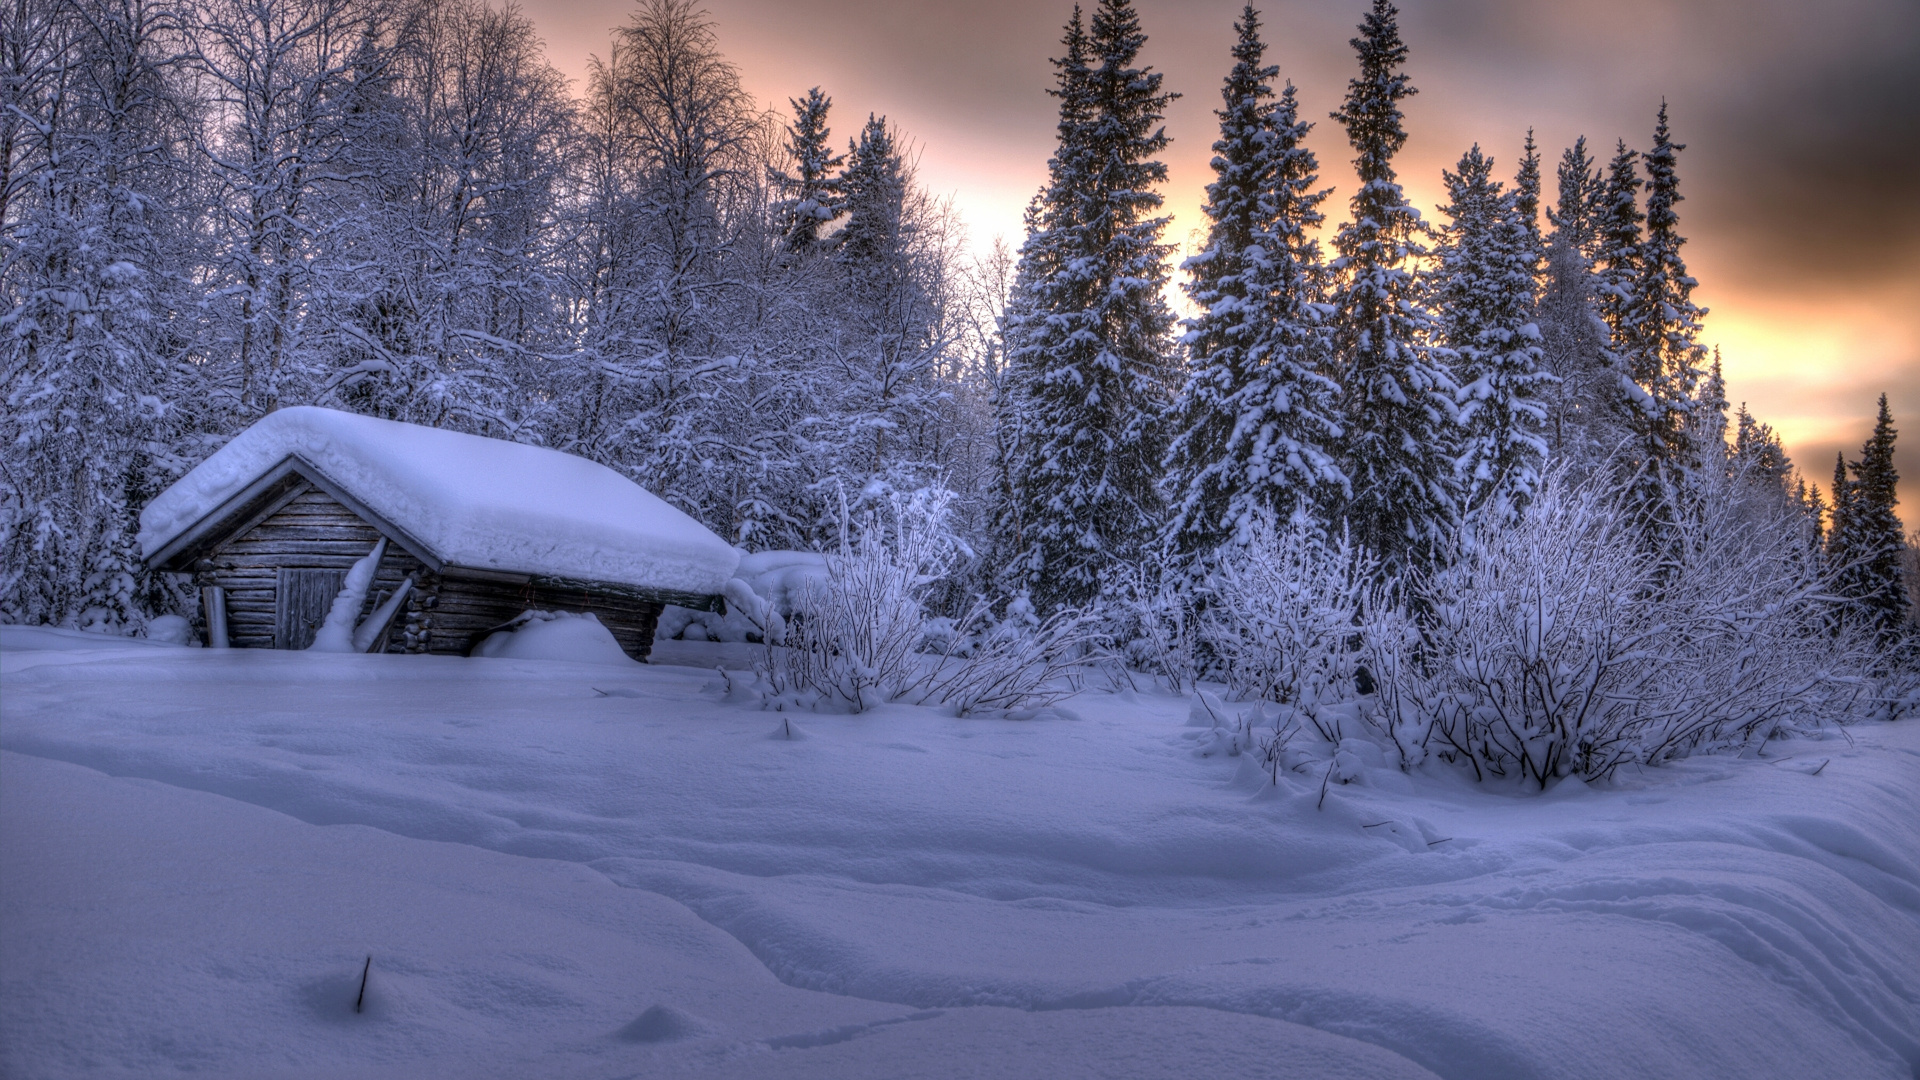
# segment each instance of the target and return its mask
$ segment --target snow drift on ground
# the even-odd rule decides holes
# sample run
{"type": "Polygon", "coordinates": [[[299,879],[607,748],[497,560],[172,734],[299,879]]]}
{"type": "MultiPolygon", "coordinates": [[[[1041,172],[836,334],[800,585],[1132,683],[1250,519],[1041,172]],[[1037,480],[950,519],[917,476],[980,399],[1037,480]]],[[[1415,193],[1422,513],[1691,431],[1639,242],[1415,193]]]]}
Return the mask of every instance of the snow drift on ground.
{"type": "Polygon", "coordinates": [[[605,466],[555,450],[314,407],[281,408],[256,422],[154,499],[142,513],[139,543],[149,556],[292,455],[300,458],[381,517],[427,546],[441,561],[463,567],[601,581],[699,594],[718,594],[734,570],[740,552],[686,515],[605,466]]]}
{"type": "Polygon", "coordinates": [[[507,659],[565,661],[626,666],[635,663],[625,653],[611,634],[593,613],[527,611],[512,626],[489,635],[472,652],[472,656],[507,659]]]}
{"type": "MultiPolygon", "coordinates": [[[[1355,785],[1263,784],[1243,758],[1222,755],[1176,697],[1084,692],[1055,720],[959,719],[909,707],[799,718],[805,738],[789,738],[783,718],[725,700],[726,681],[708,668],[230,650],[21,648],[19,633],[0,636],[0,1015],[5,1075],[744,1077],[1912,1077],[1920,1063],[1920,724],[1861,725],[1848,736],[1769,743],[1766,758],[1702,758],[1528,797],[1361,763],[1355,785]],[[363,961],[372,955],[366,1013],[350,1011],[363,961]]],[[[702,665],[705,646],[681,642],[672,655],[702,665]]]]}

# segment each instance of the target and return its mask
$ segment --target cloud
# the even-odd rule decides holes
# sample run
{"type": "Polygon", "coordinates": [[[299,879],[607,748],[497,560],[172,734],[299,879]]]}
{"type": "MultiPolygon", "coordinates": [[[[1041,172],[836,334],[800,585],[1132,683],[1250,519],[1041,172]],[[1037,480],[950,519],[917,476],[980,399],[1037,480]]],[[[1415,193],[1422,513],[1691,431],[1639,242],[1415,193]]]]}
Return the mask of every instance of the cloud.
{"type": "Polygon", "coordinates": [[[1762,287],[1789,287],[1809,277],[1834,287],[1869,279],[1920,274],[1920,198],[1914,197],[1920,164],[1920,33],[1899,34],[1905,47],[1770,72],[1712,108],[1696,142],[1716,148],[1703,156],[1702,181],[1710,186],[1713,204],[1699,215],[1703,225],[1744,249],[1746,276],[1762,287]]]}

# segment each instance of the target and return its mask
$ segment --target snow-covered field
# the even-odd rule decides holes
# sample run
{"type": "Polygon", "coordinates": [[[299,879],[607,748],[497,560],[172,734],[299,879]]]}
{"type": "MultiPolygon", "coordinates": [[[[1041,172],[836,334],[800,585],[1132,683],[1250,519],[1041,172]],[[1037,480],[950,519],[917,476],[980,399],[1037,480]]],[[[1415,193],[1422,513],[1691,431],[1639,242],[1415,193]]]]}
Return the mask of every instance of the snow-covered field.
{"type": "Polygon", "coordinates": [[[1017,723],[896,706],[859,716],[784,717],[725,700],[712,665],[730,646],[665,643],[656,667],[412,656],[338,656],[117,645],[7,628],[0,649],[0,1075],[25,1078],[76,1076],[924,1077],[1913,1077],[1920,1074],[1920,723],[1859,726],[1821,741],[1771,743],[1767,758],[1704,758],[1530,797],[1378,768],[1321,796],[1317,775],[1266,789],[1242,759],[1195,753],[1206,740],[1177,697],[1087,691],[1066,703],[1070,713],[1017,723]],[[370,955],[364,1012],[353,1006],[370,955]]]}

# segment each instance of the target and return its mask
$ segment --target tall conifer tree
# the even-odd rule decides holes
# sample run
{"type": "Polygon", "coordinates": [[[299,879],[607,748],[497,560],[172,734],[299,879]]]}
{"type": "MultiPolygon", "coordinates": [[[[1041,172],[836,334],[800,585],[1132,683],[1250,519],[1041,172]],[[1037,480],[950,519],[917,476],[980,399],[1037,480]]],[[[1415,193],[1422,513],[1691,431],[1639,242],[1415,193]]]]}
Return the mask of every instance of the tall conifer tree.
{"type": "Polygon", "coordinates": [[[1693,415],[1705,351],[1697,340],[1704,311],[1690,300],[1695,281],[1689,276],[1679,250],[1685,242],[1678,231],[1677,153],[1684,147],[1671,141],[1665,103],[1661,104],[1653,148],[1643,157],[1648,171],[1645,228],[1634,274],[1617,306],[1616,344],[1634,381],[1643,393],[1635,420],[1638,467],[1629,497],[1656,551],[1670,543],[1669,525],[1685,512],[1693,472],[1709,466],[1707,444],[1693,415]]]}
{"type": "Polygon", "coordinates": [[[1689,405],[1687,437],[1703,468],[1714,469],[1724,464],[1728,452],[1727,437],[1729,425],[1728,409],[1730,404],[1726,394],[1726,385],[1719,351],[1716,346],[1706,377],[1700,381],[1697,392],[1689,405]]]}
{"type": "Polygon", "coordinates": [[[1593,258],[1599,311],[1609,330],[1611,345],[1616,354],[1625,357],[1631,351],[1630,310],[1634,288],[1639,278],[1643,253],[1642,223],[1646,220],[1638,205],[1638,193],[1643,184],[1637,173],[1637,153],[1627,148],[1622,139],[1601,185],[1596,210],[1593,258]]]}
{"type": "Polygon", "coordinates": [[[776,215],[786,249],[793,252],[812,251],[819,243],[822,229],[840,215],[840,182],[835,172],[846,159],[832,153],[827,119],[832,100],[814,86],[804,99],[789,99],[795,118],[788,128],[787,151],[794,171],[790,173],[769,170],[769,179],[776,190],[787,196],[777,206],[776,215]]]}
{"type": "Polygon", "coordinates": [[[1540,226],[1542,179],[1539,154],[1533,131],[1530,127],[1525,138],[1521,160],[1515,177],[1513,195],[1515,212],[1526,233],[1527,242],[1526,255],[1531,274],[1538,279],[1542,271],[1545,252],[1544,238],[1540,226]]]}
{"type": "Polygon", "coordinates": [[[1236,25],[1235,63],[1225,81],[1212,184],[1204,210],[1210,222],[1207,247],[1184,264],[1191,277],[1186,289],[1202,313],[1188,323],[1189,375],[1173,412],[1176,432],[1167,461],[1175,502],[1168,530],[1169,548],[1184,559],[1203,555],[1240,536],[1262,511],[1283,520],[1316,503],[1319,490],[1337,490],[1344,482],[1327,449],[1341,430],[1331,416],[1338,387],[1324,375],[1326,340],[1315,301],[1323,272],[1317,243],[1306,232],[1322,222],[1315,156],[1301,143],[1312,124],[1298,120],[1294,87],[1289,83],[1276,99],[1271,85],[1279,69],[1265,64],[1258,15],[1249,4],[1236,25]]]}
{"type": "Polygon", "coordinates": [[[1857,461],[1851,463],[1852,478],[1847,479],[1844,457],[1836,468],[1836,495],[1828,554],[1839,572],[1839,592],[1850,600],[1857,617],[1885,644],[1891,644],[1900,634],[1908,616],[1909,602],[1900,570],[1905,546],[1903,526],[1896,512],[1898,477],[1893,458],[1896,434],[1886,395],[1881,394],[1876,424],[1857,461]]]}
{"type": "Polygon", "coordinates": [[[1637,395],[1611,347],[1609,330],[1597,311],[1601,296],[1593,261],[1598,253],[1605,185],[1599,166],[1588,157],[1584,136],[1564,153],[1557,170],[1556,202],[1546,214],[1553,227],[1547,243],[1545,279],[1535,317],[1541,334],[1542,366],[1559,380],[1549,395],[1549,410],[1545,428],[1551,455],[1583,473],[1613,456],[1629,431],[1627,410],[1637,395]]]}
{"type": "Polygon", "coordinates": [[[1384,576],[1431,564],[1458,519],[1458,505],[1452,477],[1455,385],[1428,352],[1434,322],[1422,305],[1413,263],[1426,253],[1421,241],[1426,227],[1396,181],[1391,161],[1407,140],[1398,103],[1417,92],[1400,68],[1408,54],[1397,29],[1397,9],[1386,0],[1376,0],[1351,43],[1359,56],[1360,74],[1351,80],[1344,108],[1333,116],[1347,128],[1361,185],[1351,201],[1352,218],[1335,238],[1337,279],[1332,298],[1336,356],[1342,387],[1343,434],[1337,458],[1352,491],[1340,508],[1355,540],[1379,555],[1384,576]]]}
{"type": "Polygon", "coordinates": [[[1626,350],[1635,378],[1653,401],[1650,455],[1683,468],[1690,467],[1700,448],[1690,445],[1687,417],[1702,374],[1705,349],[1697,341],[1705,311],[1690,300],[1696,281],[1688,274],[1680,250],[1685,241],[1678,231],[1677,205],[1682,199],[1678,191],[1677,153],[1685,147],[1671,141],[1665,103],[1658,114],[1654,146],[1644,157],[1647,169],[1646,229],[1638,273],[1629,296],[1626,350]]]}
{"type": "MultiPolygon", "coordinates": [[[[1783,493],[1790,494],[1788,484],[1793,468],[1778,435],[1769,425],[1759,422],[1742,402],[1736,413],[1735,436],[1730,453],[1735,468],[1754,482],[1774,485],[1783,493]]],[[[1800,492],[1794,496],[1796,502],[1804,506],[1807,501],[1804,481],[1800,481],[1800,492]]]]}
{"type": "Polygon", "coordinates": [[[857,142],[850,142],[845,173],[838,179],[840,209],[846,214],[846,223],[833,239],[837,257],[857,278],[879,272],[902,245],[903,215],[907,184],[906,167],[885,118],[870,114],[857,142]]]}
{"type": "Polygon", "coordinates": [[[1108,568],[1137,554],[1158,533],[1163,509],[1158,482],[1167,444],[1164,425],[1174,388],[1172,314],[1161,293],[1167,276],[1161,197],[1154,189],[1168,173],[1158,156],[1170,141],[1159,124],[1172,94],[1161,90],[1161,74],[1135,64],[1145,38],[1130,0],[1101,0],[1085,33],[1077,7],[1065,39],[1067,57],[1057,63],[1061,104],[1060,141],[1036,224],[1022,252],[1028,295],[1021,299],[1013,353],[1021,439],[1014,468],[1024,545],[1014,569],[1043,607],[1087,604],[1097,596],[1108,568]]]}
{"type": "Polygon", "coordinates": [[[1547,210],[1547,217],[1556,234],[1566,237],[1589,263],[1598,256],[1598,240],[1606,187],[1600,168],[1588,155],[1585,136],[1581,136],[1563,154],[1556,173],[1557,187],[1555,206],[1547,210]]]}
{"type": "Polygon", "coordinates": [[[1536,243],[1521,211],[1521,191],[1507,192],[1491,175],[1493,162],[1475,146],[1460,159],[1457,172],[1442,172],[1451,201],[1443,210],[1452,221],[1444,230],[1432,292],[1444,341],[1453,355],[1464,441],[1455,465],[1465,510],[1507,518],[1524,508],[1538,488],[1540,464],[1547,450],[1540,431],[1545,418],[1544,394],[1553,378],[1540,371],[1539,335],[1533,320],[1536,243]]]}

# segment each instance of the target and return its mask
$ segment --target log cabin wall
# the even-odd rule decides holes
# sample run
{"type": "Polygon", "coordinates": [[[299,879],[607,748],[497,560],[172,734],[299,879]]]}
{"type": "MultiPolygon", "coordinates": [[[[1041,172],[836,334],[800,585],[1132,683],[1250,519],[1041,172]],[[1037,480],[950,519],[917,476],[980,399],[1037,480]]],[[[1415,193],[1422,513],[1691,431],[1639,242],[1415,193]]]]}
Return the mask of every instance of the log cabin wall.
{"type": "MultiPolygon", "coordinates": [[[[528,609],[594,613],[631,658],[646,660],[662,605],[608,590],[462,576],[457,569],[438,575],[396,544],[389,544],[362,616],[411,574],[416,582],[402,619],[396,619],[384,651],[465,655],[484,635],[528,609]]],[[[329,571],[342,574],[372,549],[382,533],[324,492],[307,484],[282,505],[221,543],[200,565],[196,582],[226,589],[230,645],[251,648],[298,648],[312,641],[310,628],[301,640],[288,641],[288,622],[278,587],[287,571],[329,571]]]]}
{"type": "Polygon", "coordinates": [[[534,583],[516,583],[460,577],[453,571],[438,579],[434,597],[422,600],[431,606],[430,652],[466,655],[487,633],[528,610],[591,612],[609,629],[624,651],[635,660],[645,661],[650,652],[653,636],[663,605],[593,588],[564,588],[534,583]]]}
{"type": "MultiPolygon", "coordinates": [[[[287,641],[279,594],[282,571],[330,571],[343,574],[358,560],[368,555],[381,537],[379,531],[320,490],[305,485],[288,502],[219,545],[199,566],[195,577],[199,585],[218,585],[225,588],[230,645],[248,648],[298,648],[311,642],[310,629],[302,641],[287,641]]],[[[398,587],[409,573],[415,574],[417,584],[426,567],[404,550],[390,543],[369,595],[369,606],[398,587]]],[[[397,625],[389,637],[386,651],[407,651],[402,627],[397,625]]]]}

